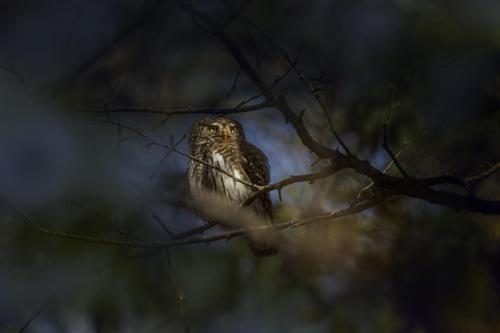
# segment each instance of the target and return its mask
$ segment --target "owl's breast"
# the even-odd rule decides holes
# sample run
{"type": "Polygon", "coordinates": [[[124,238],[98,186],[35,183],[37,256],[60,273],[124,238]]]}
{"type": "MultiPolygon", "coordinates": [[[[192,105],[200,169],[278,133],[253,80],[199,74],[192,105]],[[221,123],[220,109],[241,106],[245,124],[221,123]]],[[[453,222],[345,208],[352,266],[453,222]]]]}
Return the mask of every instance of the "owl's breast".
{"type": "Polygon", "coordinates": [[[215,192],[238,204],[242,202],[252,194],[252,189],[246,185],[233,179],[236,178],[245,181],[250,181],[243,167],[243,159],[236,146],[229,146],[215,148],[205,152],[203,160],[216,168],[193,161],[190,162],[188,174],[191,196],[196,196],[201,192],[207,192],[205,191],[215,192]],[[232,177],[216,169],[217,168],[223,170],[234,177],[232,177]]]}
{"type": "Polygon", "coordinates": [[[211,168],[211,172],[214,184],[214,190],[220,193],[224,193],[225,196],[235,203],[239,203],[245,200],[252,192],[248,186],[234,179],[234,178],[246,181],[250,181],[243,168],[236,153],[232,154],[225,154],[222,152],[215,151],[212,153],[211,160],[213,165],[225,171],[233,176],[233,177],[211,168]]]}

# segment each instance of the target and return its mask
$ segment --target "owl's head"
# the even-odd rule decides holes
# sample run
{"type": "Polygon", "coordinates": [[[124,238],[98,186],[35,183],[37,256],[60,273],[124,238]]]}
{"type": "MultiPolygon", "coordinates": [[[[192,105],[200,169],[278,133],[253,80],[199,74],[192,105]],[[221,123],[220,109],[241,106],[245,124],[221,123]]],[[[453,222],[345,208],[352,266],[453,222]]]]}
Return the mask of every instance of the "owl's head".
{"type": "Polygon", "coordinates": [[[193,147],[200,144],[205,144],[213,142],[236,141],[245,139],[243,128],[239,122],[229,118],[219,117],[205,117],[197,120],[193,125],[190,133],[189,140],[192,148],[193,147]]]}

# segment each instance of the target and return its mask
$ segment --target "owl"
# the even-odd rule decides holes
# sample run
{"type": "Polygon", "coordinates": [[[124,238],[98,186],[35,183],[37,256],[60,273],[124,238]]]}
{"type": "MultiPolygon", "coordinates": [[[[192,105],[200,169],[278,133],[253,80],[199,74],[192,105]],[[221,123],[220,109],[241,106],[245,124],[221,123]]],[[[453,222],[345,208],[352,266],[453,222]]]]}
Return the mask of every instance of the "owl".
{"type": "MultiPolygon", "coordinates": [[[[239,207],[248,197],[255,193],[255,189],[217,170],[210,166],[215,166],[241,180],[258,185],[267,185],[270,180],[270,175],[267,157],[262,151],[252,144],[246,141],[243,128],[240,123],[232,119],[220,117],[219,118],[205,117],[197,120],[193,125],[189,135],[189,143],[191,151],[191,155],[208,163],[207,165],[191,160],[188,167],[188,179],[191,196],[194,200],[201,199],[205,196],[220,197],[235,207],[239,207]]],[[[272,223],[272,203],[268,192],[255,200],[246,208],[259,216],[258,223],[272,223]]],[[[276,253],[276,247],[269,241],[258,240],[247,234],[246,239],[253,253],[257,256],[264,256],[276,253]]],[[[216,223],[227,228],[232,227],[219,221],[215,221],[200,212],[201,217],[211,223],[216,223]]]]}

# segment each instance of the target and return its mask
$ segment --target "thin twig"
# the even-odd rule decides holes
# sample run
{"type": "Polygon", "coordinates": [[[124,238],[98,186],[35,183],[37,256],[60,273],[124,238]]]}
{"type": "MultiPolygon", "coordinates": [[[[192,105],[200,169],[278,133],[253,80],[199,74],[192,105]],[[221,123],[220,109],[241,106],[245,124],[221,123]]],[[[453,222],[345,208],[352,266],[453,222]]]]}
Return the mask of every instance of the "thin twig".
{"type": "Polygon", "coordinates": [[[81,203],[77,201],[72,201],[73,205],[83,210],[90,212],[96,216],[98,220],[103,226],[108,227],[114,230],[124,237],[128,239],[133,240],[140,242],[146,242],[145,240],[138,236],[118,226],[117,223],[110,223],[98,209],[94,208],[87,207],[81,203]]]}
{"type": "Polygon", "coordinates": [[[453,176],[445,175],[437,177],[418,179],[419,182],[428,186],[433,186],[447,184],[453,184],[461,186],[466,187],[470,184],[479,182],[484,180],[500,170],[500,162],[497,162],[485,170],[476,175],[471,176],[462,178],[457,176],[453,176]]]}
{"type": "Polygon", "coordinates": [[[225,100],[226,101],[228,100],[232,93],[234,93],[236,90],[239,77],[242,71],[241,68],[237,71],[237,72],[234,79],[232,84],[231,87],[226,95],[225,100]]]}
{"type": "Polygon", "coordinates": [[[198,114],[210,114],[214,115],[231,114],[250,112],[268,108],[272,105],[266,102],[263,102],[258,104],[247,106],[237,106],[233,108],[203,107],[191,107],[159,109],[146,106],[119,106],[115,108],[105,109],[98,109],[78,107],[78,111],[98,114],[115,113],[141,113],[156,114],[170,117],[175,115],[198,114]]]}
{"type": "Polygon", "coordinates": [[[198,227],[196,227],[191,229],[174,235],[172,238],[175,239],[183,239],[197,234],[201,234],[215,226],[215,224],[211,223],[207,223],[203,225],[198,227]]]}
{"type": "MultiPolygon", "coordinates": [[[[334,136],[337,141],[348,155],[352,155],[351,154],[350,150],[340,137],[334,127],[333,122],[327,109],[319,94],[320,90],[315,87],[299,70],[294,62],[288,54],[273,38],[254,23],[245,15],[241,14],[242,20],[264,37],[263,38],[266,40],[278,50],[285,60],[289,63],[291,67],[294,71],[299,79],[308,90],[315,99],[319,105],[325,116],[327,120],[330,130],[334,136]]],[[[223,1],[226,5],[230,5],[227,1],[223,1]]]]}
{"type": "Polygon", "coordinates": [[[34,320],[51,304],[54,300],[52,297],[51,299],[41,306],[23,325],[19,330],[18,333],[23,333],[34,320]]]}
{"type": "Polygon", "coordinates": [[[259,197],[268,192],[275,190],[281,191],[285,187],[296,183],[303,182],[310,182],[327,177],[334,174],[338,169],[334,166],[329,166],[317,172],[300,175],[292,175],[282,180],[265,186],[260,190],[254,193],[243,202],[240,205],[241,208],[246,207],[249,205],[259,197]]]}
{"type": "Polygon", "coordinates": [[[34,221],[18,207],[13,205],[9,203],[9,206],[15,211],[37,230],[37,232],[44,235],[53,236],[61,238],[70,239],[91,243],[106,245],[118,246],[141,247],[152,247],[152,243],[135,241],[123,241],[119,240],[105,239],[82,235],[51,230],[44,227],[34,221]]]}
{"type": "Polygon", "coordinates": [[[169,239],[173,239],[174,235],[172,232],[165,224],[161,219],[154,209],[153,209],[148,205],[147,204],[147,208],[149,211],[154,220],[155,220],[165,233],[168,237],[169,239]]]}
{"type": "MultiPolygon", "coordinates": [[[[150,176],[149,181],[151,183],[155,176],[158,171],[160,170],[161,166],[165,160],[169,157],[172,151],[173,150],[168,150],[164,155],[157,165],[154,170],[150,176]]],[[[176,148],[186,137],[186,135],[183,135],[173,146],[176,148]]]]}
{"type": "Polygon", "coordinates": [[[29,97],[33,97],[30,89],[24,77],[20,72],[18,68],[17,69],[15,65],[11,65],[7,66],[0,66],[0,70],[5,70],[3,71],[11,72],[14,76],[19,82],[26,93],[29,97]]]}
{"type": "Polygon", "coordinates": [[[250,187],[257,190],[260,190],[262,186],[248,182],[235,176],[232,174],[217,166],[207,162],[192,155],[179,150],[172,144],[169,145],[161,143],[153,139],[141,131],[134,128],[111,121],[107,120],[94,120],[96,121],[105,123],[110,124],[115,126],[119,126],[130,131],[147,140],[151,145],[155,145],[170,150],[191,160],[209,167],[230,177],[234,180],[250,187]]]}
{"type": "Polygon", "coordinates": [[[236,18],[254,1],[252,0],[248,0],[244,2],[226,19],[226,20],[221,24],[219,28],[223,29],[226,27],[236,18]]]}
{"type": "Polygon", "coordinates": [[[11,206],[15,211],[33,226],[41,234],[58,238],[75,240],[95,244],[124,247],[137,248],[154,248],[167,249],[174,246],[197,244],[207,244],[218,241],[225,240],[229,240],[235,237],[243,236],[255,231],[266,231],[273,232],[282,231],[291,228],[302,227],[311,223],[339,218],[355,214],[372,207],[384,200],[386,196],[379,195],[362,202],[355,202],[346,208],[336,210],[332,212],[318,215],[304,219],[298,220],[292,220],[285,223],[244,227],[212,235],[206,236],[189,237],[181,239],[175,239],[165,242],[153,242],[123,241],[99,238],[70,233],[55,231],[45,228],[34,221],[17,207],[11,206]]]}
{"type": "MultiPolygon", "coordinates": [[[[362,199],[365,193],[372,188],[375,184],[372,180],[368,185],[361,189],[357,195],[357,199],[362,199]]],[[[387,174],[390,170],[394,164],[394,160],[391,159],[382,172],[385,174],[387,174]]],[[[398,151],[395,156],[396,156],[397,159],[401,154],[403,150],[402,149],[398,151]]]]}
{"type": "Polygon", "coordinates": [[[388,125],[386,121],[384,124],[384,132],[383,143],[382,145],[385,150],[391,158],[397,168],[405,178],[411,178],[410,176],[404,169],[400,163],[397,156],[395,155],[389,145],[388,140],[389,140],[388,135],[388,125]]]}
{"type": "Polygon", "coordinates": [[[296,57],[294,58],[293,63],[289,64],[289,68],[281,75],[277,77],[270,87],[272,89],[276,87],[281,81],[287,77],[289,73],[293,71],[296,67],[298,63],[298,60],[303,50],[302,46],[297,53],[296,57]]]}

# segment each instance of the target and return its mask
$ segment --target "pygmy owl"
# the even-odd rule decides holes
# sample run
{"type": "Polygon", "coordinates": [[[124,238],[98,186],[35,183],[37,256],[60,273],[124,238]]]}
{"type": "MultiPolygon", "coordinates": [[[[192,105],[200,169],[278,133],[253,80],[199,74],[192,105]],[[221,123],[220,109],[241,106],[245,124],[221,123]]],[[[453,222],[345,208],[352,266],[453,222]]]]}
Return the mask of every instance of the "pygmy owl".
{"type": "MultiPolygon", "coordinates": [[[[265,185],[269,183],[270,177],[268,162],[267,158],[263,152],[255,146],[246,141],[243,128],[239,122],[228,118],[219,118],[205,117],[197,120],[193,125],[189,135],[189,142],[192,156],[204,161],[209,165],[191,160],[188,167],[188,178],[191,195],[194,200],[203,200],[203,196],[213,196],[221,197],[236,208],[257,190],[240,182],[212,167],[215,166],[243,181],[258,185],[265,185]]],[[[259,218],[259,224],[270,223],[272,219],[272,204],[268,192],[255,200],[245,209],[253,211],[259,218]]],[[[254,254],[258,256],[264,256],[276,253],[276,247],[268,240],[257,239],[251,235],[247,235],[246,239],[254,254]]],[[[202,218],[206,219],[210,223],[217,223],[226,228],[235,227],[221,221],[215,221],[199,212],[202,218]]],[[[239,218],[235,215],[234,220],[239,218]]]]}

